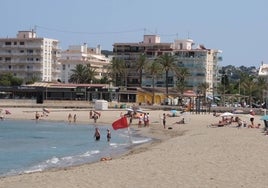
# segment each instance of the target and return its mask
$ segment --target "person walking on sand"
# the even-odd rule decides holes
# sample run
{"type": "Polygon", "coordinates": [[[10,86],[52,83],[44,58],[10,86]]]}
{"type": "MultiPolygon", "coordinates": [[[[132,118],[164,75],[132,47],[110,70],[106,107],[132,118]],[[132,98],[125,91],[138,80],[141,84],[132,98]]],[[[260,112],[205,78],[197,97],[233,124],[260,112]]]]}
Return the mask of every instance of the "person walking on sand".
{"type": "Polygon", "coordinates": [[[69,113],[68,117],[68,121],[70,124],[72,120],[72,116],[71,113],[69,113]]]}
{"type": "Polygon", "coordinates": [[[76,123],[77,117],[77,115],[75,113],[73,117],[73,122],[76,123]]]}
{"type": "Polygon", "coordinates": [[[92,112],[93,114],[92,110],[90,110],[89,115],[89,119],[92,119],[92,112]]]}
{"type": "Polygon", "coordinates": [[[164,112],[163,117],[163,119],[162,122],[165,130],[166,126],[166,114],[164,112]]]}
{"type": "Polygon", "coordinates": [[[95,112],[93,116],[94,122],[95,123],[96,123],[98,118],[97,114],[95,112]]]}
{"type": "Polygon", "coordinates": [[[96,126],[95,131],[95,132],[94,136],[96,141],[99,141],[100,139],[100,132],[98,128],[96,126]]]}
{"type": "Polygon", "coordinates": [[[138,127],[140,128],[142,125],[143,117],[141,113],[139,117],[138,127]]]}

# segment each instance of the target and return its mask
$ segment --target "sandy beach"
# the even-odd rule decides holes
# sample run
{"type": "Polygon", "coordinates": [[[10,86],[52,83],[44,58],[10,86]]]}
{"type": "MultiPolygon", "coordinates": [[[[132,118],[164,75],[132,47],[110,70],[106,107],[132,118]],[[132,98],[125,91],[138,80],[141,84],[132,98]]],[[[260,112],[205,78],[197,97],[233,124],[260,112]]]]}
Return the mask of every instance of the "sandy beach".
{"type": "MultiPolygon", "coordinates": [[[[164,129],[161,123],[160,115],[169,111],[155,110],[143,110],[150,114],[150,127],[137,128],[138,120],[134,119],[132,127],[138,130],[142,134],[158,139],[156,142],[145,144],[133,149],[128,153],[120,157],[107,161],[102,161],[95,163],[61,169],[55,169],[47,171],[8,177],[0,178],[0,187],[11,188],[27,188],[31,187],[46,188],[51,187],[55,188],[76,187],[113,187],[117,188],[156,187],[182,187],[186,188],[203,187],[216,187],[220,188],[233,187],[267,187],[268,181],[267,177],[268,173],[268,152],[267,148],[268,142],[268,136],[264,136],[263,129],[264,125],[259,116],[255,116],[255,124],[260,123],[261,128],[237,128],[235,123],[227,127],[212,128],[207,126],[219,121],[219,117],[215,117],[211,114],[194,114],[184,115],[187,124],[172,124],[181,119],[183,117],[167,117],[167,127],[172,127],[172,129],[164,129]]],[[[93,120],[89,118],[89,109],[49,109],[50,112],[47,117],[41,117],[46,120],[53,121],[67,121],[68,114],[77,114],[77,123],[87,123],[94,124],[93,120]]],[[[16,119],[34,119],[35,111],[42,111],[42,109],[34,108],[6,108],[12,113],[5,118],[16,119]]],[[[121,112],[126,113],[123,109],[101,111],[101,117],[97,120],[97,124],[111,125],[112,122],[120,117],[121,112]]],[[[245,117],[242,118],[249,123],[249,118],[245,117]]]]}

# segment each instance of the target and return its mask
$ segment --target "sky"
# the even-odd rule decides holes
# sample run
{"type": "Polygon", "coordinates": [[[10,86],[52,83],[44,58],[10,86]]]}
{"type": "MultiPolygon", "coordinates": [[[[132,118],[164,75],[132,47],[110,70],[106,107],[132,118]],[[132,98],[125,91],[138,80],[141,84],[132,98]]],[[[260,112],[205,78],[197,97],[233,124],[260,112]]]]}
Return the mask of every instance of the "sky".
{"type": "Polygon", "coordinates": [[[102,50],[112,50],[114,43],[123,42],[142,42],[144,34],[156,34],[160,36],[162,42],[172,42],[176,39],[193,39],[196,45],[202,44],[209,49],[217,49],[222,51],[222,55],[223,61],[219,64],[223,66],[229,65],[250,67],[251,66],[259,67],[262,63],[268,63],[268,1],[266,0],[196,0],[74,0],[7,0],[0,0],[0,5],[1,9],[0,14],[0,38],[15,38],[18,31],[35,29],[39,37],[51,38],[59,40],[61,49],[66,50],[69,45],[80,45],[87,43],[89,47],[101,46],[102,50]]]}

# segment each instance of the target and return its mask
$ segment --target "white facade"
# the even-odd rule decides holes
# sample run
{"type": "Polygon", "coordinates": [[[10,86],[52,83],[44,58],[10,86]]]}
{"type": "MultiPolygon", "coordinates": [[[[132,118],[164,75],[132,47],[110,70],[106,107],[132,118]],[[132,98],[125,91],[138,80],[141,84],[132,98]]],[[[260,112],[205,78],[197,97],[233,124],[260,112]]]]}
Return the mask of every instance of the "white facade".
{"type": "Polygon", "coordinates": [[[259,73],[258,74],[259,76],[263,76],[268,77],[268,64],[262,64],[259,69],[259,73]]]}
{"type": "Polygon", "coordinates": [[[96,74],[95,77],[96,79],[100,79],[104,76],[103,75],[107,73],[107,67],[110,63],[110,59],[101,54],[101,49],[99,45],[97,48],[88,48],[86,43],[83,45],[72,45],[66,50],[62,52],[60,61],[62,65],[61,72],[61,81],[64,83],[69,83],[69,80],[72,73],[72,70],[75,69],[76,65],[80,64],[85,65],[90,65],[90,67],[96,70],[96,74]]]}
{"type": "Polygon", "coordinates": [[[59,44],[58,40],[51,39],[47,38],[37,38],[35,31],[19,31],[16,38],[0,38],[0,73],[10,73],[18,78],[22,78],[25,82],[33,80],[38,81],[47,81],[45,82],[57,81],[60,77],[60,64],[58,60],[60,56],[60,49],[58,45],[59,44]]]}
{"type": "Polygon", "coordinates": [[[147,44],[151,44],[160,43],[160,36],[156,35],[144,35],[143,43],[147,44]]]}
{"type": "Polygon", "coordinates": [[[174,43],[174,49],[177,50],[191,50],[194,43],[193,40],[189,39],[185,39],[187,40],[175,40],[174,43]]]}

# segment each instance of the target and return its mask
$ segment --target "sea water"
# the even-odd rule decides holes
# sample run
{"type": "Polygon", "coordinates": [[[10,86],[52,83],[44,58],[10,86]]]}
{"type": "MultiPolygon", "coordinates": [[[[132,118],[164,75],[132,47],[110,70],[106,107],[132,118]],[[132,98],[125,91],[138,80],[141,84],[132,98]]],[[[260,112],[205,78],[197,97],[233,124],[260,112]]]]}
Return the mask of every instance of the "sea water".
{"type": "Polygon", "coordinates": [[[95,141],[94,138],[95,126],[91,125],[69,124],[65,122],[50,122],[41,120],[37,122],[33,120],[26,121],[10,120],[0,121],[0,176],[4,176],[41,171],[53,168],[61,168],[99,161],[101,157],[111,157],[119,155],[126,151],[131,146],[151,141],[150,138],[141,137],[134,134],[133,130],[121,129],[114,131],[111,126],[98,126],[101,133],[101,137],[100,141],[95,141]],[[110,142],[107,142],[106,135],[108,127],[111,131],[112,138],[110,142]]]}

